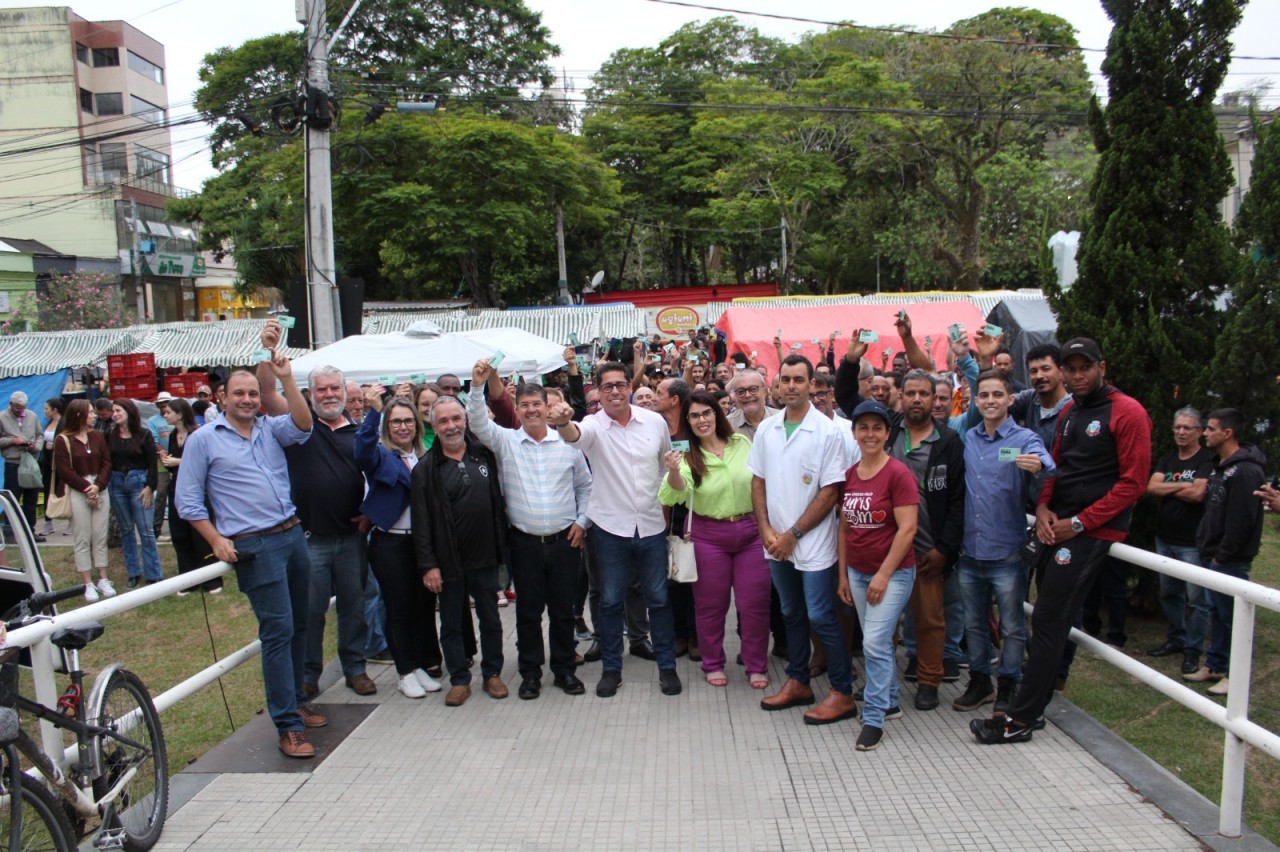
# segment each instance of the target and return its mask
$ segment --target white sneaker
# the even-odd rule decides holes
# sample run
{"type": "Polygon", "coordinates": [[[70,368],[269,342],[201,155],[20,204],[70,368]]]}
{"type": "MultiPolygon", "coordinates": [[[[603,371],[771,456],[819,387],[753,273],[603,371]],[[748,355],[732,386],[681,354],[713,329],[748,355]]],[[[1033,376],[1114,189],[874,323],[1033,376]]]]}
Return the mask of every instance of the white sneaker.
{"type": "Polygon", "coordinates": [[[96,602],[101,598],[96,587],[92,584],[86,584],[84,595],[85,599],[90,602],[96,602]]]}
{"type": "MultiPolygon", "coordinates": [[[[398,687],[399,691],[408,698],[415,699],[421,699],[426,697],[426,692],[413,673],[399,677],[398,687]]],[[[439,683],[435,687],[439,690],[439,683]]]]}
{"type": "Polygon", "coordinates": [[[1228,677],[1224,677],[1212,686],[1207,689],[1207,694],[1218,696],[1227,696],[1229,689],[1228,677]]]}
{"type": "Polygon", "coordinates": [[[417,668],[412,673],[422,688],[427,692],[437,692],[441,690],[442,686],[440,682],[433,678],[422,668],[417,668]]]}
{"type": "Polygon", "coordinates": [[[115,596],[117,593],[113,585],[109,579],[105,578],[101,578],[96,585],[103,598],[109,598],[115,596]]]}
{"type": "Polygon", "coordinates": [[[54,526],[52,520],[46,519],[43,524],[39,533],[47,537],[54,535],[54,526]]]}

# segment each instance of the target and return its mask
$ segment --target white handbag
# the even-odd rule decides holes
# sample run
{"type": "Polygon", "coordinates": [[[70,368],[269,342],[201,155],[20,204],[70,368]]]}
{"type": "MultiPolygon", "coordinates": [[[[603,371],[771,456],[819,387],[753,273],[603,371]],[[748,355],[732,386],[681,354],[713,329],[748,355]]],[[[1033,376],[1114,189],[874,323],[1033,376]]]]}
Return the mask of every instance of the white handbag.
{"type": "MultiPolygon", "coordinates": [[[[669,578],[681,583],[689,583],[696,582],[698,578],[693,544],[690,539],[693,510],[693,493],[690,489],[689,506],[683,535],[675,535],[669,526],[667,540],[668,546],[669,578]]],[[[674,522],[674,510],[671,521],[674,522]]]]}

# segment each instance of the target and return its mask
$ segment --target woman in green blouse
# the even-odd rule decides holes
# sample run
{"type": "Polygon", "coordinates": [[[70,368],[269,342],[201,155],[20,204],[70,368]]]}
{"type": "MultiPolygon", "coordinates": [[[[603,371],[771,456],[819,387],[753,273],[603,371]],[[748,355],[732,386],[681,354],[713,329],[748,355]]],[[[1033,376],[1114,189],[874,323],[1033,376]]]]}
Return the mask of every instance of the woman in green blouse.
{"type": "Polygon", "coordinates": [[[703,656],[702,667],[709,685],[726,686],[724,636],[731,591],[737,607],[741,636],[741,655],[752,687],[762,690],[768,686],[767,665],[771,579],[753,514],[751,494],[752,474],[746,469],[751,440],[735,432],[712,395],[698,390],[689,396],[683,412],[691,433],[689,453],[669,452],[664,459],[669,471],[658,493],[663,505],[688,504],[692,496],[692,537],[699,576],[693,588],[697,634],[703,656]]]}

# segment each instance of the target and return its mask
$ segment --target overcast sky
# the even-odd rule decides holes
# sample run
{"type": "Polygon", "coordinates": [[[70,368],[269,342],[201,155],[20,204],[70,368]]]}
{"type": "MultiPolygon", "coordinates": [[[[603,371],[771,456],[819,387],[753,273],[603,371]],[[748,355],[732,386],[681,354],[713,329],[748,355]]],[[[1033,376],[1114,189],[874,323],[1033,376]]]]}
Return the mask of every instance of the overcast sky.
{"type": "MultiPolygon", "coordinates": [[[[200,62],[205,54],[222,46],[234,46],[256,36],[298,28],[291,0],[69,0],[74,11],[88,20],[124,19],[166,46],[171,119],[189,116],[200,62]]],[[[647,0],[526,0],[527,6],[543,13],[543,21],[563,53],[553,63],[581,93],[591,73],[618,48],[652,46],[687,22],[707,19],[726,13],[671,5],[647,0]]],[[[858,24],[938,30],[1001,4],[988,0],[897,0],[893,4],[822,0],[710,0],[705,5],[822,20],[851,20],[858,24]]],[[[1011,0],[1003,5],[1026,5],[1061,16],[1076,26],[1081,47],[1097,49],[1084,55],[1097,86],[1104,82],[1097,72],[1111,27],[1099,4],[1085,0],[1011,0]]],[[[1275,35],[1280,32],[1280,4],[1274,0],[1253,0],[1233,36],[1236,56],[1276,57],[1280,52],[1275,35]]],[[[174,171],[176,184],[195,190],[212,172],[202,128],[174,129],[174,171]]],[[[1265,78],[1280,81],[1280,60],[1234,60],[1226,89],[1246,88],[1265,78]]],[[[792,37],[824,26],[744,14],[739,20],[774,37],[792,37]]],[[[32,6],[33,2],[0,1],[0,7],[32,6]]],[[[1271,93],[1268,104],[1280,106],[1280,89],[1271,93]]],[[[331,4],[347,6],[352,0],[329,0],[331,4]]]]}

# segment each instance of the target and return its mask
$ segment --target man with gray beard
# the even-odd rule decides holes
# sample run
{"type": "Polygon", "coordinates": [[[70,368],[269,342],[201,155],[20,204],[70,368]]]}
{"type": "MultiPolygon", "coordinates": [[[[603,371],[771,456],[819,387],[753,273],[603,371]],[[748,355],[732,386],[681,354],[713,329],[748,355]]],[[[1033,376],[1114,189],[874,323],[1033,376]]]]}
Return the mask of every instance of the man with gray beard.
{"type": "MultiPolygon", "coordinates": [[[[347,398],[345,377],[337,368],[325,366],[314,369],[308,379],[315,427],[310,441],[285,448],[293,500],[305,533],[311,568],[303,692],[308,699],[319,692],[318,680],[324,665],[323,646],[325,619],[330,597],[335,597],[338,620],[338,654],[346,685],[359,695],[376,694],[376,685],[366,672],[367,626],[364,609],[364,590],[368,571],[366,535],[357,526],[364,494],[364,478],[353,457],[357,425],[346,413],[347,398]]],[[[287,412],[287,403],[277,392],[266,361],[258,366],[263,408],[270,416],[287,412]]],[[[269,319],[261,334],[263,348],[271,350],[280,343],[280,327],[275,319],[269,319]]]]}

